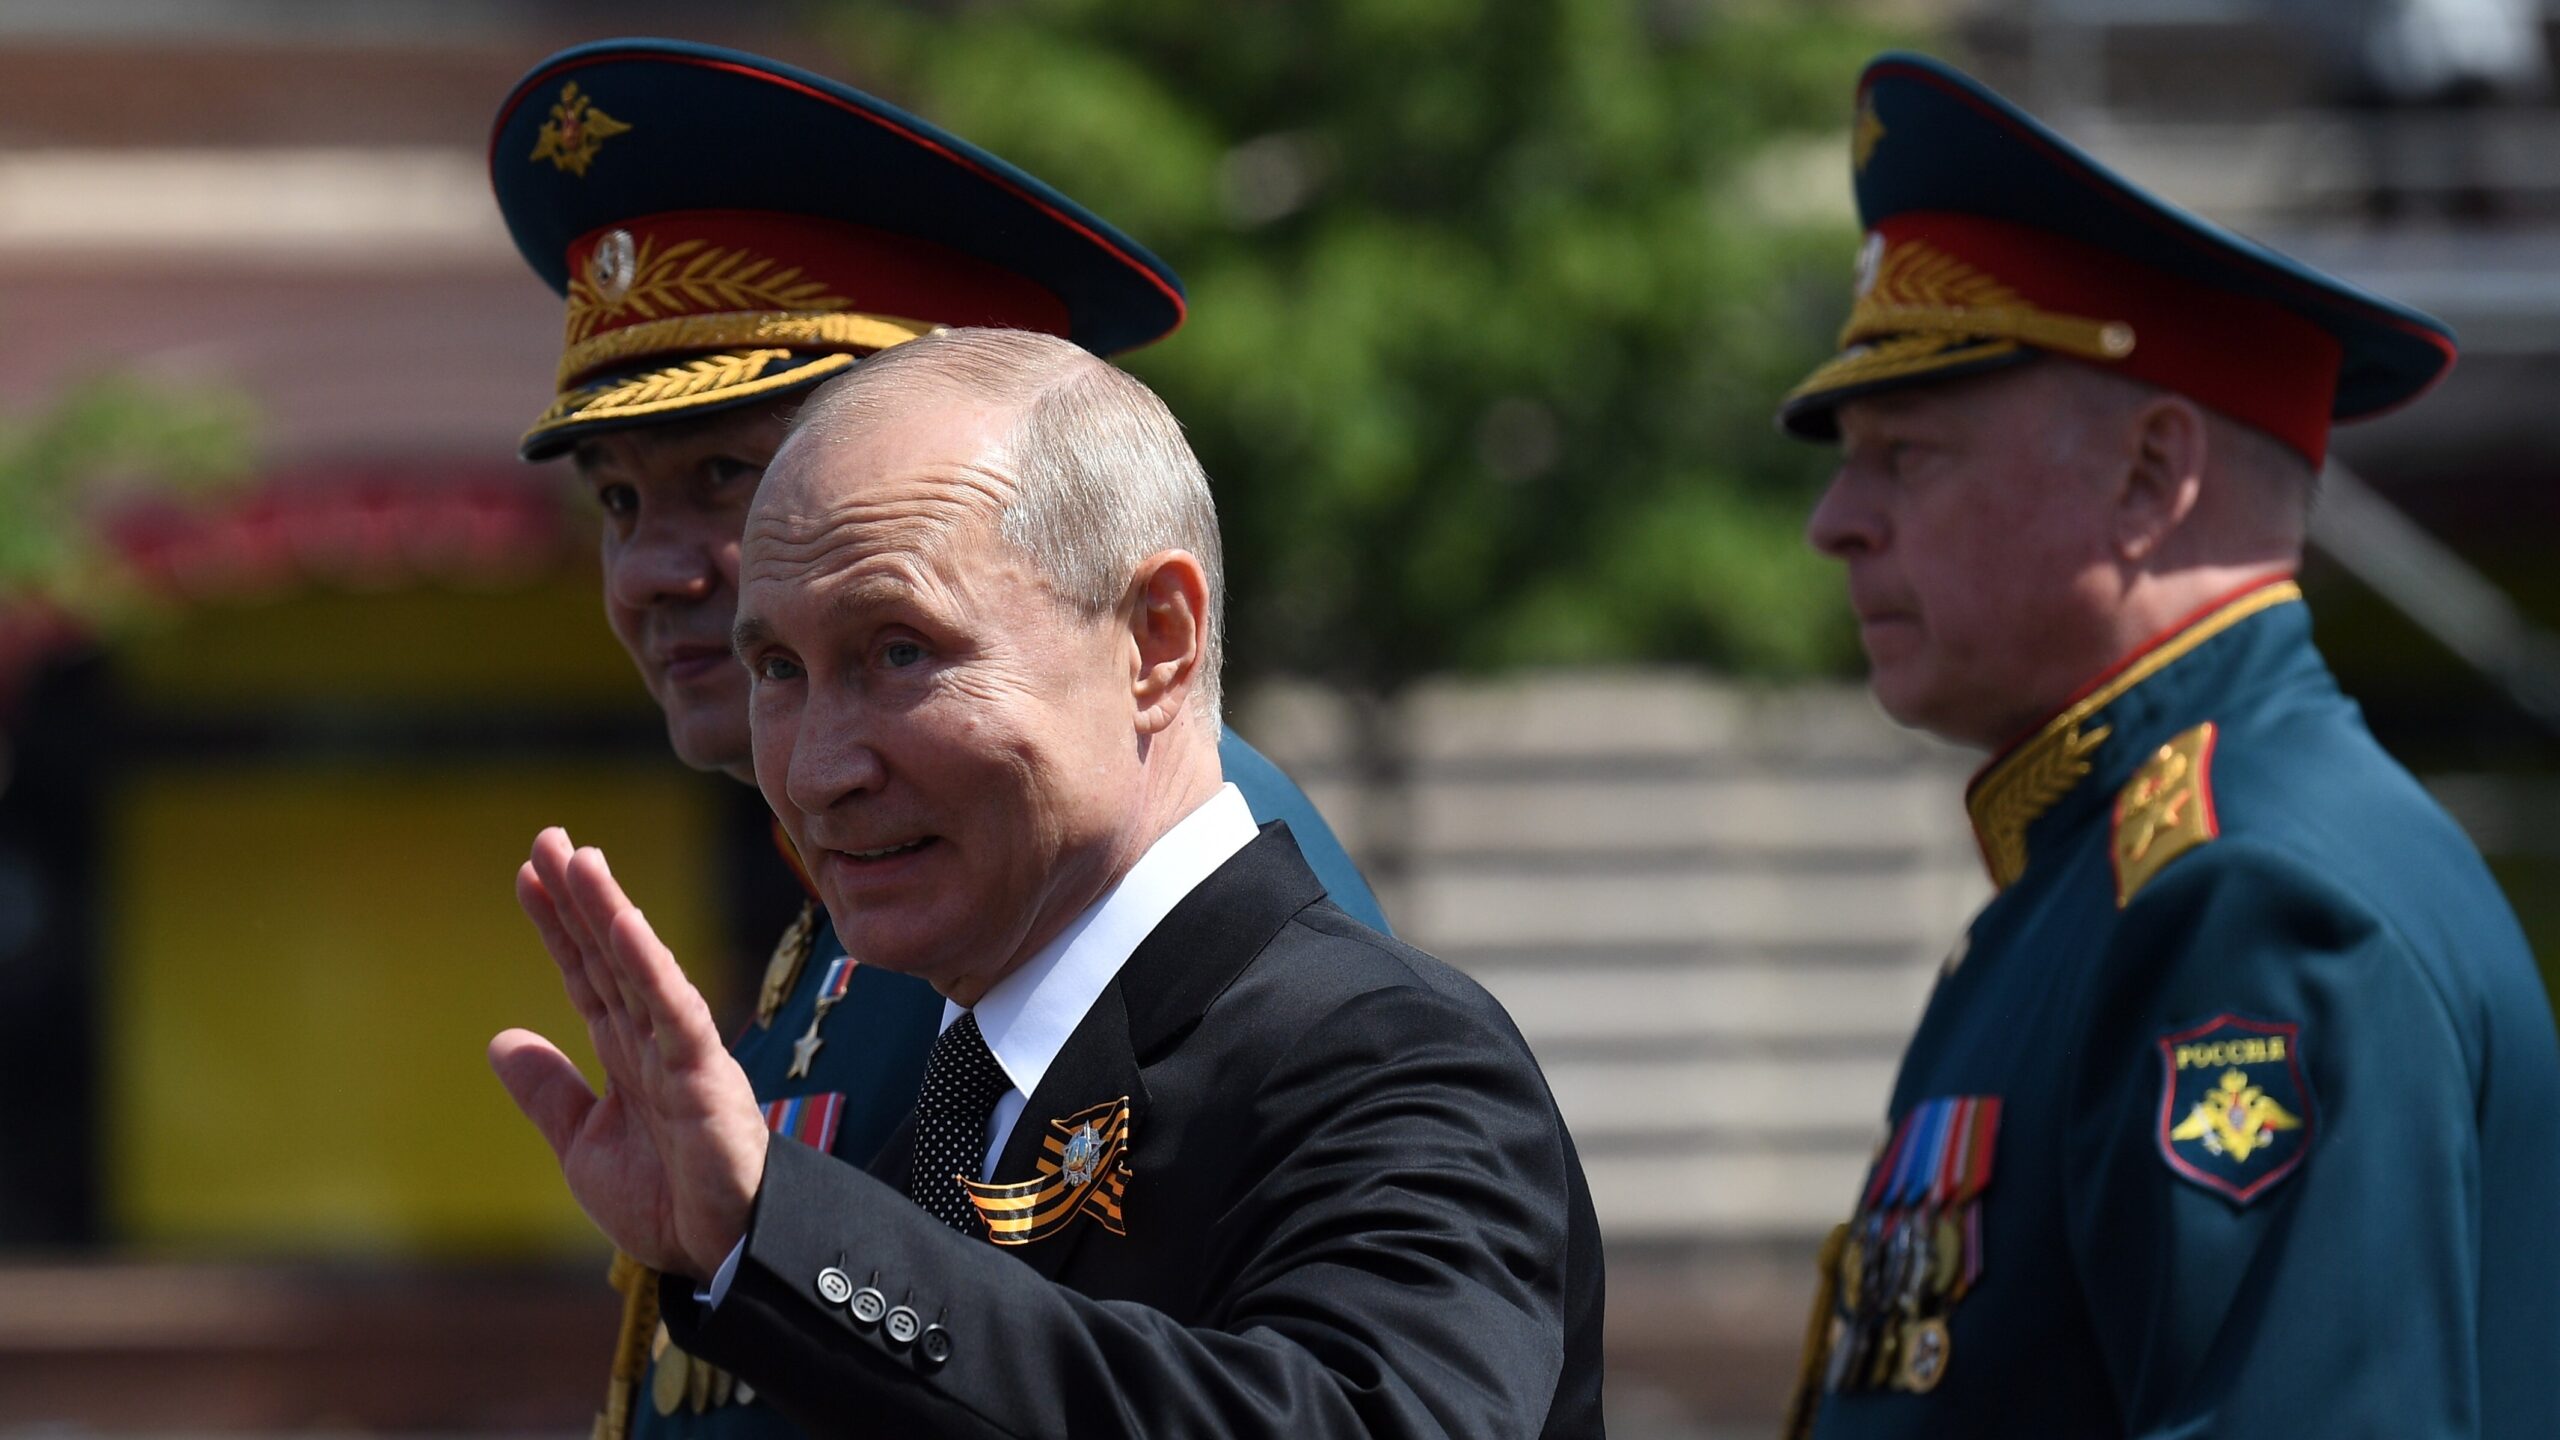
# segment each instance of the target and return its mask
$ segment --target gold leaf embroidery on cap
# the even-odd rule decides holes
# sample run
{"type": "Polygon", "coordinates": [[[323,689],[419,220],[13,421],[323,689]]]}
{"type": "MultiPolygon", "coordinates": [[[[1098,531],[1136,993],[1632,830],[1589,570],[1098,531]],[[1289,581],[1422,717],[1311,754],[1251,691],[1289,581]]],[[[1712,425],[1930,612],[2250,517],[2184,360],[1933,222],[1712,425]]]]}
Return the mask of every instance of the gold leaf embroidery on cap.
{"type": "Polygon", "coordinates": [[[830,312],[847,308],[851,303],[795,266],[786,266],[743,248],[715,248],[696,238],[659,248],[654,238],[641,241],[627,263],[610,266],[601,285],[591,273],[576,273],[569,281],[566,344],[577,345],[607,322],[629,315],[643,320],[721,311],[830,312]]]}
{"type": "Polygon", "coordinates": [[[1910,240],[1888,248],[1876,270],[1874,281],[1857,299],[1838,342],[1844,347],[1884,338],[1920,335],[2010,340],[2091,360],[2123,360],[2135,347],[2134,329],[2124,322],[2066,315],[2037,308],[1995,277],[1925,241],[1910,240]]]}

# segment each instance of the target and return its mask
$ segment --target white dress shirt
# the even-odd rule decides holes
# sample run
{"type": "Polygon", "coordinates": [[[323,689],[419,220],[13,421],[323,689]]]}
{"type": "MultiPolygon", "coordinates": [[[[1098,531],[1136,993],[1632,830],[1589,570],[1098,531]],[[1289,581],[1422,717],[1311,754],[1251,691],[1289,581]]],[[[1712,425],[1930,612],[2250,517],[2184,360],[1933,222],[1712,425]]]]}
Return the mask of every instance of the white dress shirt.
{"type": "MultiPolygon", "coordinates": [[[[1176,905],[1255,838],[1258,830],[1247,803],[1235,785],[1227,784],[1158,839],[1122,877],[1029,960],[995,983],[968,1009],[946,1000],[942,1029],[972,1010],[991,1052],[1013,1085],[992,1107],[980,1179],[989,1180],[1005,1144],[1050,1065],[1119,970],[1176,905]]],[[[744,1247],[743,1238],[698,1298],[716,1306],[727,1290],[744,1247]]]]}
{"type": "MultiPolygon", "coordinates": [[[[994,984],[972,1008],[988,1047],[1014,1086],[995,1101],[990,1117],[980,1179],[989,1180],[1009,1136],[1056,1056],[1136,948],[1181,900],[1255,838],[1257,829],[1246,801],[1230,783],[1159,838],[1126,874],[1027,962],[994,984]]],[[[946,1029],[968,1010],[947,1000],[941,1025],[946,1029]]]]}

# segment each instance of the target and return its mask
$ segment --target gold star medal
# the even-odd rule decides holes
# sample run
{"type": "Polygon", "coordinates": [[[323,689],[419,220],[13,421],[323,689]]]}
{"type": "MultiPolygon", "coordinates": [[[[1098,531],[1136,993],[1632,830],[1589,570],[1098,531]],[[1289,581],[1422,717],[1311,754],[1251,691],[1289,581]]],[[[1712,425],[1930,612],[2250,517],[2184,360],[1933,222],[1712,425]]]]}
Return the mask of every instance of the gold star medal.
{"type": "Polygon", "coordinates": [[[817,1053],[824,1043],[821,1028],[829,1014],[845,993],[856,963],[848,956],[838,956],[832,960],[820,987],[808,1029],[794,1043],[792,1060],[786,1076],[793,1079],[805,1078],[809,1073],[817,1053]]]}

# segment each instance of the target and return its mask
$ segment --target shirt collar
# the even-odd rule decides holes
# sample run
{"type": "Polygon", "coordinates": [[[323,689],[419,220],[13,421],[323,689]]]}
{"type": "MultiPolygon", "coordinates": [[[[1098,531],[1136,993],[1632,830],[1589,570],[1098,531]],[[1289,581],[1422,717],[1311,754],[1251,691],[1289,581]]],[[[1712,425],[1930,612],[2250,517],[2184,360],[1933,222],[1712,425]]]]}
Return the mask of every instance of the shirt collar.
{"type": "MultiPolygon", "coordinates": [[[[973,1008],[983,1037],[1016,1090],[1029,1097],[1083,1018],[1138,946],[1180,901],[1256,837],[1257,831],[1249,806],[1235,785],[1227,784],[1158,839],[1119,880],[1028,961],[992,986],[973,1008]]],[[[946,999],[942,1024],[946,1028],[965,1011],[946,999]]]]}

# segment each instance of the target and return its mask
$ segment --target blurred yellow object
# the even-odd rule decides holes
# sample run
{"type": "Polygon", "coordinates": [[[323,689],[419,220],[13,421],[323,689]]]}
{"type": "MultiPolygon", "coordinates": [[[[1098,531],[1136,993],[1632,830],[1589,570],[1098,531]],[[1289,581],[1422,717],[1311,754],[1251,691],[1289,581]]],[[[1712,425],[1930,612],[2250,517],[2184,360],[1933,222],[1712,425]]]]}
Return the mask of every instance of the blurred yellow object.
{"type": "Polygon", "coordinates": [[[139,630],[116,646],[120,678],[132,700],[152,707],[231,713],[301,703],[412,704],[429,707],[646,706],[646,695],[630,661],[613,642],[603,624],[592,567],[577,566],[522,589],[481,593],[422,587],[373,593],[303,593],[282,602],[206,605],[175,623],[139,630]]]}
{"type": "Polygon", "coordinates": [[[512,875],[539,826],[564,823],[579,842],[604,846],[626,888],[708,985],[722,980],[714,955],[712,783],[673,768],[605,759],[180,763],[128,773],[112,811],[109,972],[100,1011],[109,1081],[105,1141],[115,1234],[143,1246],[276,1253],[512,1254],[574,1246],[593,1239],[540,1139],[513,1109],[482,1059],[486,1040],[509,1024],[537,1027],[586,1064],[583,1030],[512,895],[512,875]]]}

